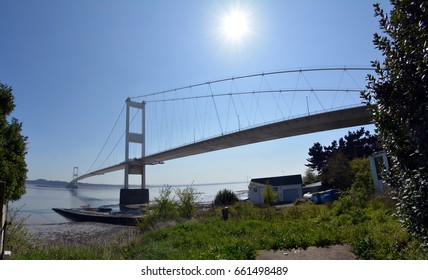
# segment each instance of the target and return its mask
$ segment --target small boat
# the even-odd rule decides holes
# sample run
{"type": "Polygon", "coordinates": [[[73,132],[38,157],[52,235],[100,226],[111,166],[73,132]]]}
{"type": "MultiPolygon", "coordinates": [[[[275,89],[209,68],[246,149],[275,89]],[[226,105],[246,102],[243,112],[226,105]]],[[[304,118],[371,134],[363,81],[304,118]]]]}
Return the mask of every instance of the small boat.
{"type": "Polygon", "coordinates": [[[142,217],[142,212],[112,212],[110,208],[52,208],[52,210],[70,220],[80,222],[96,222],[122,225],[133,226],[137,224],[138,219],[142,217]]]}

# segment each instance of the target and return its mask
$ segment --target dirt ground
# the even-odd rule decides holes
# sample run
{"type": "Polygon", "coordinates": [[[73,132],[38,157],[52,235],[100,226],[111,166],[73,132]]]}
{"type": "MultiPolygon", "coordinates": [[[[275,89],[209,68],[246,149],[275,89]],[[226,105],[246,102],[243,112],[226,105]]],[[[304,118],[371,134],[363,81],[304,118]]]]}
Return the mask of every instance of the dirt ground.
{"type": "Polygon", "coordinates": [[[301,249],[287,250],[272,251],[274,250],[264,251],[258,251],[257,260],[355,260],[356,256],[351,252],[351,247],[348,243],[343,245],[335,245],[327,247],[310,247],[305,250],[301,249]]]}

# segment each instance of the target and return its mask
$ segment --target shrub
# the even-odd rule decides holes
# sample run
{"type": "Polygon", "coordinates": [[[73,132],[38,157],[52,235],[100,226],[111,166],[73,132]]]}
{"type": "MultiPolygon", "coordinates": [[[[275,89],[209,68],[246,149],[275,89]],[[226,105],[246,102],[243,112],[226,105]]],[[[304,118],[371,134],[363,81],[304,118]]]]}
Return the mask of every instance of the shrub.
{"type": "Polygon", "coordinates": [[[371,174],[369,161],[368,158],[356,158],[358,159],[354,159],[350,162],[351,168],[354,174],[354,180],[351,186],[352,188],[356,189],[368,196],[374,193],[374,187],[371,174]]]}
{"type": "Polygon", "coordinates": [[[375,34],[373,41],[377,49],[381,51],[384,58],[382,62],[375,60],[372,64],[376,69],[376,76],[369,75],[367,89],[362,94],[368,104],[374,106],[373,117],[383,147],[392,163],[386,180],[392,188],[397,190],[399,200],[397,213],[400,220],[410,233],[417,236],[428,246],[428,170],[427,166],[428,158],[428,58],[427,52],[428,38],[427,34],[428,16],[427,1],[412,1],[396,0],[391,2],[392,8],[389,15],[385,14],[379,4],[375,4],[375,15],[379,17],[380,27],[384,34],[375,34]]]}
{"type": "Polygon", "coordinates": [[[218,191],[218,192],[215,197],[214,202],[215,205],[231,205],[239,201],[238,197],[237,196],[232,190],[225,189],[218,191]]]}
{"type": "Polygon", "coordinates": [[[171,186],[167,186],[161,189],[158,197],[154,199],[154,204],[144,217],[140,220],[139,227],[142,231],[154,230],[158,230],[166,226],[175,224],[179,219],[190,219],[194,214],[197,208],[197,203],[199,199],[199,195],[194,188],[188,187],[184,189],[178,189],[174,191],[178,198],[178,202],[173,195],[173,190],[171,186]]]}
{"type": "Polygon", "coordinates": [[[160,190],[158,197],[154,199],[154,203],[147,212],[142,219],[141,218],[137,226],[143,231],[157,230],[163,228],[168,221],[171,221],[176,219],[178,215],[177,208],[177,202],[173,200],[172,193],[172,186],[166,186],[160,190]]]}
{"type": "Polygon", "coordinates": [[[178,213],[181,218],[190,219],[193,215],[196,210],[200,197],[200,193],[199,195],[194,188],[190,187],[186,187],[185,189],[177,189],[176,192],[176,196],[177,194],[179,200],[178,207],[178,213]]]}
{"type": "Polygon", "coordinates": [[[154,199],[155,204],[154,205],[152,209],[153,213],[156,217],[157,219],[168,220],[172,220],[176,218],[178,214],[177,211],[177,203],[172,196],[173,191],[171,186],[165,186],[167,187],[161,189],[158,197],[154,199]]]}
{"type": "Polygon", "coordinates": [[[272,186],[268,183],[267,183],[263,192],[262,195],[264,203],[265,203],[271,206],[275,204],[277,202],[278,194],[273,190],[272,186]]]}

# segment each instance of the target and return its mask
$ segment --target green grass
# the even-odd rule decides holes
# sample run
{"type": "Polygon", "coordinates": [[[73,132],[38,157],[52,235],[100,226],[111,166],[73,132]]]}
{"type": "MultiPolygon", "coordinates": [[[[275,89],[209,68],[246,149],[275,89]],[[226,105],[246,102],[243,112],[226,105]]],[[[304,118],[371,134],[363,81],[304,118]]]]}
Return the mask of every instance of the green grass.
{"type": "Polygon", "coordinates": [[[367,200],[346,196],[329,205],[318,205],[307,203],[289,207],[276,208],[270,207],[257,207],[245,202],[236,204],[230,207],[230,217],[226,222],[222,219],[220,208],[214,208],[189,220],[176,223],[167,223],[153,227],[141,226],[145,230],[127,245],[110,244],[88,248],[82,247],[58,247],[41,249],[36,246],[25,251],[17,257],[24,259],[211,259],[255,259],[257,250],[272,250],[299,248],[306,248],[310,246],[324,246],[348,243],[358,258],[367,259],[428,259],[427,253],[420,246],[399,224],[393,215],[394,209],[390,200],[380,195],[367,200]]]}

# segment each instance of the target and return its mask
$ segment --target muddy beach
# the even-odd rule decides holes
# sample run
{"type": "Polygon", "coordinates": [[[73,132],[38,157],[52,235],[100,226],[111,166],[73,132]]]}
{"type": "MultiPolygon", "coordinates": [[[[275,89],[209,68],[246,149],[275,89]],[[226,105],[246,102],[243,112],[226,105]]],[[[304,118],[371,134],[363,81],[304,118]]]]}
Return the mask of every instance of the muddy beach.
{"type": "Polygon", "coordinates": [[[91,222],[65,222],[67,223],[44,224],[33,224],[27,225],[28,234],[37,241],[47,246],[62,245],[84,245],[82,246],[97,244],[106,244],[115,241],[122,243],[130,240],[138,234],[139,230],[134,226],[128,226],[91,222]]]}

